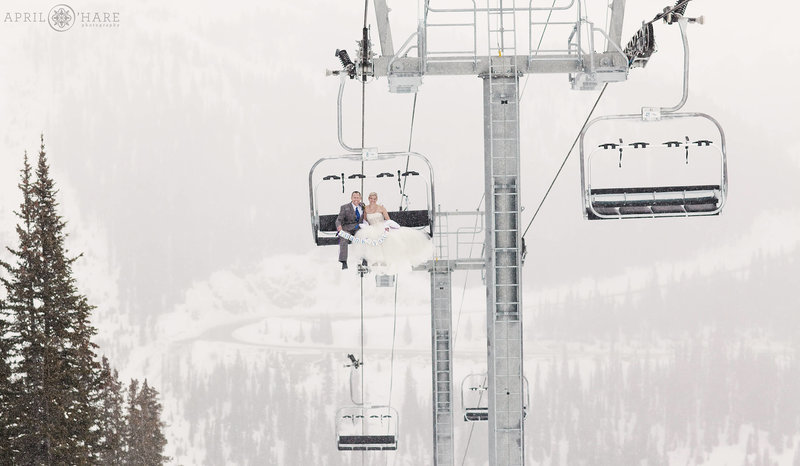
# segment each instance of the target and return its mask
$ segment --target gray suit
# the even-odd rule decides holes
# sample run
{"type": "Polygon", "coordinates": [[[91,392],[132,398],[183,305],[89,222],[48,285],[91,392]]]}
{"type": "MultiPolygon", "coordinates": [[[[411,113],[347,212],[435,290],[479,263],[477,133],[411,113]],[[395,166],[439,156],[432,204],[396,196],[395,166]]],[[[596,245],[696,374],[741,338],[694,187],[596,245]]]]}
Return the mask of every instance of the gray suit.
{"type": "MultiPolygon", "coordinates": [[[[340,211],[335,221],[335,225],[353,236],[359,224],[364,221],[364,203],[359,204],[360,210],[360,216],[358,221],[353,203],[351,202],[341,206],[340,211]]],[[[349,240],[339,237],[339,262],[347,262],[349,240]]]]}

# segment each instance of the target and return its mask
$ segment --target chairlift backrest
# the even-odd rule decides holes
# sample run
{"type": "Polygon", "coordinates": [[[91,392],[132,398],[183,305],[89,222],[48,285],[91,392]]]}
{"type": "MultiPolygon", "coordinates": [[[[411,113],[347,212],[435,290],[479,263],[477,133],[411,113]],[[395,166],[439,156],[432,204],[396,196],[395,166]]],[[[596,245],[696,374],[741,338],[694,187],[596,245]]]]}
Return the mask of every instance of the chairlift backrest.
{"type": "Polygon", "coordinates": [[[423,155],[413,152],[374,153],[368,159],[359,154],[348,154],[321,158],[312,167],[309,173],[309,190],[312,230],[315,242],[319,246],[339,244],[335,223],[339,207],[348,201],[350,192],[361,189],[363,183],[366,192],[362,194],[365,204],[368,191],[374,190],[379,192],[379,202],[387,208],[390,218],[402,226],[416,228],[426,228],[432,236],[434,229],[434,209],[435,203],[432,165],[423,155]],[[424,201],[421,195],[415,196],[409,209],[406,189],[413,186],[418,190],[424,189],[424,201]],[[387,202],[399,191],[400,195],[396,211],[391,208],[396,204],[387,202]],[[336,165],[339,169],[331,175],[330,165],[336,165]],[[409,161],[415,161],[414,169],[408,168],[409,161]],[[350,168],[350,173],[343,172],[342,166],[350,168]],[[328,205],[321,206],[321,200],[328,205]],[[392,165],[391,171],[385,169],[392,165]]]}
{"type": "Polygon", "coordinates": [[[388,406],[349,406],[338,409],[336,416],[336,438],[338,450],[345,451],[392,450],[397,450],[398,438],[398,428],[399,424],[397,411],[393,408],[388,406]]]}
{"type": "MultiPolygon", "coordinates": [[[[622,115],[601,117],[591,121],[581,134],[581,181],[584,215],[588,220],[610,219],[716,215],[722,210],[727,194],[727,158],[724,132],[718,122],[708,115],[700,113],[663,113],[659,120],[699,119],[713,123],[718,133],[718,137],[693,139],[683,134],[677,141],[674,134],[650,141],[636,140],[626,141],[616,135],[612,135],[612,142],[605,142],[588,149],[585,138],[590,127],[601,121],[624,121],[648,125],[651,130],[662,121],[642,121],[642,115],[622,115]],[[653,182],[653,169],[641,164],[641,160],[649,161],[670,160],[686,167],[678,182],[653,182]],[[633,165],[634,171],[643,170],[641,179],[633,183],[610,183],[594,173],[597,169],[595,165],[602,162],[609,167],[609,160],[614,160],[613,167],[621,172],[633,165]],[[707,173],[693,172],[694,167],[707,167],[707,173]]],[[[655,170],[656,175],[664,176],[661,170],[655,170]]]]}

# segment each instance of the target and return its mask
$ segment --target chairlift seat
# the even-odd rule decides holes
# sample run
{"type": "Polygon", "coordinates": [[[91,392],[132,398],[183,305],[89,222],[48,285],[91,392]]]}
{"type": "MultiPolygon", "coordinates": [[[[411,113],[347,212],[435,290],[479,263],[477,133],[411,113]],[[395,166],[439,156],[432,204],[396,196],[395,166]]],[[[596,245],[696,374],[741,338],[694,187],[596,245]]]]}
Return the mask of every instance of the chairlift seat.
{"type": "MultiPolygon", "coordinates": [[[[415,228],[426,227],[430,225],[430,216],[428,210],[409,210],[405,211],[389,211],[390,218],[402,226],[415,228]]],[[[338,245],[338,239],[335,221],[338,215],[319,215],[319,233],[316,237],[318,246],[333,245],[338,245]],[[331,236],[324,236],[328,234],[331,236]]]]}
{"type": "Polygon", "coordinates": [[[367,451],[369,450],[376,451],[397,450],[397,436],[393,435],[343,435],[338,438],[337,446],[339,451],[355,451],[360,450],[367,451]]]}
{"type": "Polygon", "coordinates": [[[386,406],[350,406],[339,409],[337,413],[336,432],[336,440],[338,451],[367,451],[396,450],[398,442],[398,415],[396,409],[386,406]]]}
{"type": "Polygon", "coordinates": [[[633,187],[621,188],[597,188],[589,190],[590,206],[586,211],[589,219],[661,216],[665,214],[688,215],[704,214],[709,215],[718,214],[721,204],[721,185],[698,185],[692,186],[633,187]]]}
{"type": "Polygon", "coordinates": [[[471,422],[488,421],[488,408],[465,408],[464,419],[466,421],[471,422]]]}
{"type": "MultiPolygon", "coordinates": [[[[488,421],[488,408],[484,407],[482,408],[469,408],[465,409],[464,416],[464,421],[471,422],[475,422],[488,421]]],[[[523,418],[527,418],[527,406],[523,406],[523,418]]]]}

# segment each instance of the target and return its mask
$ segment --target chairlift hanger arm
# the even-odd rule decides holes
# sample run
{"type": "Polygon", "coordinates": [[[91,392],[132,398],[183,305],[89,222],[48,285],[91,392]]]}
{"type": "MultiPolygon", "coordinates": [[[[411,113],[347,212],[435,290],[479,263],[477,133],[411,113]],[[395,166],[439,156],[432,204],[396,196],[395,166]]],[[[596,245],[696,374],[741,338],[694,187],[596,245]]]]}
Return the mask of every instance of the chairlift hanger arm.
{"type": "MultiPolygon", "coordinates": [[[[362,148],[351,147],[344,142],[343,136],[342,109],[343,91],[347,78],[345,74],[341,74],[340,85],[337,100],[337,131],[339,142],[342,148],[350,152],[356,153],[360,152],[362,148]]],[[[351,79],[354,76],[350,75],[351,79]]]]}
{"type": "Polygon", "coordinates": [[[688,98],[689,63],[689,48],[686,28],[688,20],[682,18],[678,20],[680,29],[684,53],[684,58],[683,63],[684,67],[682,93],[682,97],[679,103],[673,107],[665,108],[661,108],[661,112],[675,112],[681,109],[687,100],[688,98]]]}

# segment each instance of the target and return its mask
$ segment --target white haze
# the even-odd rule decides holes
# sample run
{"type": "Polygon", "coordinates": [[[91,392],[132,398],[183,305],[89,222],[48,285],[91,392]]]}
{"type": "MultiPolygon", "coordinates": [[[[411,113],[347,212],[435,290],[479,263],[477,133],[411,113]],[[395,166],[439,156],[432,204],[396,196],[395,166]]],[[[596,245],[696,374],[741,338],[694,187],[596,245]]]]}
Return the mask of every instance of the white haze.
{"type": "MultiPolygon", "coordinates": [[[[308,215],[308,170],[320,156],[341,153],[336,136],[337,78],[325,78],[324,68],[339,68],[333,50],[345,47],[353,57],[363,18],[363,1],[128,2],[70,2],[76,10],[119,11],[119,28],[52,31],[46,24],[0,23],[0,154],[0,246],[14,246],[19,173],[23,151],[35,156],[42,132],[70,234],[68,248],[85,254],[75,267],[80,289],[96,307],[97,340],[124,377],[149,378],[162,393],[171,456],[180,464],[300,464],[300,449],[322,464],[349,464],[356,457],[335,452],[332,421],[335,408],[349,403],[344,354],[358,350],[358,277],[338,271],[335,248],[315,248],[308,215]],[[248,401],[272,400],[248,422],[237,424],[237,382],[250,388],[248,401]],[[274,433],[299,424],[293,442],[274,433]],[[221,373],[235,385],[209,388],[221,373]],[[277,404],[289,411],[288,418],[274,418],[277,404]]],[[[526,371],[531,382],[537,370],[545,374],[565,357],[586,378],[612,354],[663,364],[674,349],[720,332],[776,362],[797,353],[800,302],[796,290],[800,233],[800,159],[797,139],[799,95],[793,77],[800,69],[791,34],[800,7],[793,3],[776,12],[745,2],[691,2],[689,13],[706,16],[706,25],[690,27],[691,73],[687,111],[703,111],[721,122],[728,140],[730,196],[720,217],[650,221],[588,222],[581,217],[578,157],[574,152],[525,239],[529,250],[524,270],[526,371]]],[[[428,156],[436,171],[437,202],[446,210],[475,210],[483,192],[482,87],[477,77],[426,77],[418,96],[412,149],[428,156]]],[[[526,226],[598,93],[570,91],[566,76],[533,75],[526,79],[521,108],[524,221],[526,226]]],[[[429,307],[428,275],[400,274],[393,401],[419,414],[400,413],[406,436],[394,464],[431,462],[429,307]]],[[[680,99],[681,46],[676,27],[656,26],[658,49],[647,68],[631,70],[628,82],[610,85],[595,114],[637,112],[642,105],[671,106],[680,99]]],[[[461,312],[455,358],[456,388],[465,374],[482,371],[485,363],[485,297],[478,272],[458,272],[453,280],[453,307],[461,312]]],[[[388,94],[385,78],[367,86],[366,145],[394,151],[407,149],[413,96],[388,94]]],[[[367,356],[375,369],[371,396],[386,401],[393,325],[393,290],[366,288],[367,356]]],[[[345,141],[360,144],[360,86],[351,81],[345,91],[345,141]]],[[[628,2],[623,33],[624,41],[668,2],[628,2]]],[[[417,8],[394,0],[391,16],[396,47],[415,29],[417,8]]],[[[707,464],[741,463],[743,444],[708,453],[707,464]]],[[[5,1],[0,11],[49,11],[49,2],[5,1]]],[[[462,455],[470,430],[456,416],[456,456],[462,455]]],[[[470,464],[483,464],[486,427],[477,427],[473,442],[481,444],[470,464]]],[[[700,461],[681,449],[670,456],[670,462],[700,461]]],[[[793,448],[772,459],[791,465],[793,448]]]]}

